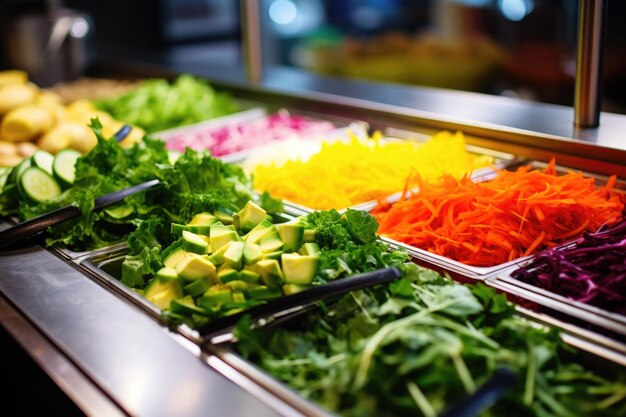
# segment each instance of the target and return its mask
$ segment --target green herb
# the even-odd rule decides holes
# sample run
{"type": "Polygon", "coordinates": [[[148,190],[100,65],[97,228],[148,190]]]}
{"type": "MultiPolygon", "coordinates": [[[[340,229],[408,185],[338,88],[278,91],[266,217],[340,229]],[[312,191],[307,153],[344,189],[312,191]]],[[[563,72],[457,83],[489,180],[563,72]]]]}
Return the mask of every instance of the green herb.
{"type": "Polygon", "coordinates": [[[626,374],[604,378],[589,372],[579,365],[574,351],[563,343],[556,331],[537,327],[516,315],[513,305],[485,285],[463,286],[430,270],[409,264],[403,266],[403,278],[389,285],[348,294],[335,303],[303,316],[279,328],[250,329],[249,322],[241,321],[236,330],[236,350],[300,392],[325,407],[346,416],[395,416],[399,415],[434,416],[472,392],[489,379],[498,368],[507,367],[518,375],[518,386],[482,415],[561,417],[581,415],[606,416],[626,415],[626,374]]]}
{"type": "MultiPolygon", "coordinates": [[[[76,205],[82,213],[79,218],[62,223],[49,229],[48,245],[64,246],[77,250],[97,248],[121,241],[141,222],[132,223],[132,219],[156,222],[158,218],[168,222],[185,223],[197,212],[219,209],[228,212],[236,211],[253,197],[251,182],[239,167],[223,163],[209,154],[189,149],[171,165],[163,141],[147,138],[129,148],[122,148],[116,140],[103,138],[102,127],[98,120],[94,119],[91,126],[97,137],[98,142],[91,152],[77,160],[75,185],[56,198],[34,206],[18,199],[12,201],[13,207],[0,207],[10,214],[17,214],[24,219],[29,219],[66,205],[76,205]],[[112,222],[104,210],[94,211],[94,200],[99,196],[156,178],[161,182],[158,187],[127,197],[122,204],[128,206],[131,213],[128,219],[112,222]]],[[[132,255],[139,255],[143,252],[132,245],[133,240],[141,241],[144,237],[144,228],[140,227],[129,239],[132,255]]],[[[144,274],[151,270],[146,267],[144,274]]]]}
{"type": "Polygon", "coordinates": [[[145,81],[137,88],[121,96],[99,101],[95,103],[98,108],[109,113],[115,118],[145,129],[149,133],[160,131],[175,127],[202,121],[230,114],[239,110],[238,105],[230,96],[224,93],[217,93],[207,82],[188,74],[183,74],[170,84],[166,79],[153,79],[145,81]]]}

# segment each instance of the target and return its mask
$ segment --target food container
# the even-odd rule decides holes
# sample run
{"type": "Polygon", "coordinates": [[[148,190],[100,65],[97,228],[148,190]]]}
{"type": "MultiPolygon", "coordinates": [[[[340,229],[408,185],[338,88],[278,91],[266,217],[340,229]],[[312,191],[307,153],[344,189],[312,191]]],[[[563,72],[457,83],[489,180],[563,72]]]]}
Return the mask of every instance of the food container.
{"type": "MultiPolygon", "coordinates": [[[[457,279],[464,281],[471,280],[485,280],[492,277],[508,268],[518,265],[525,261],[529,260],[533,255],[519,258],[503,263],[489,267],[480,267],[468,265],[454,260],[402,242],[383,236],[382,240],[395,247],[400,247],[406,249],[411,256],[419,263],[429,264],[435,266],[438,270],[446,272],[450,274],[457,279]]],[[[521,165],[530,165],[532,169],[542,169],[546,167],[546,163],[538,161],[530,161],[523,163],[519,160],[512,160],[509,169],[517,168],[521,165]]],[[[587,172],[583,172],[583,176],[595,179],[596,186],[604,185],[608,181],[608,177],[587,172]]],[[[474,178],[478,181],[486,181],[492,178],[496,175],[496,171],[489,172],[484,171],[474,178]]],[[[618,180],[613,187],[616,192],[621,193],[626,193],[626,181],[618,180]]],[[[559,165],[556,166],[557,174],[563,174],[573,170],[559,165]]],[[[559,245],[564,246],[570,244],[576,240],[579,236],[575,236],[570,240],[559,245]]]]}
{"type": "Polygon", "coordinates": [[[578,301],[573,300],[561,295],[522,281],[513,277],[515,271],[531,262],[532,258],[499,272],[487,280],[487,284],[504,292],[509,293],[521,299],[536,303],[536,305],[551,310],[575,320],[579,320],[594,328],[598,328],[626,344],[626,316],[605,310],[601,308],[578,301]]]}
{"type": "MultiPolygon", "coordinates": [[[[491,156],[494,160],[493,167],[486,167],[475,170],[470,175],[477,180],[481,180],[485,177],[491,175],[498,169],[504,169],[521,164],[522,160],[511,154],[471,145],[466,145],[466,149],[473,154],[491,156]]],[[[380,140],[388,142],[410,140],[421,142],[426,142],[430,136],[398,129],[387,129],[385,135],[380,140]]],[[[369,200],[347,207],[336,207],[335,209],[340,212],[345,212],[348,208],[358,210],[370,211],[377,205],[377,200],[369,200]]],[[[353,124],[349,127],[355,132],[356,137],[363,137],[367,135],[367,125],[360,122],[353,124]]],[[[309,213],[315,211],[315,209],[302,204],[290,201],[284,201],[285,205],[293,208],[297,210],[309,213]]],[[[390,203],[397,201],[402,197],[403,192],[399,190],[383,199],[390,203]]],[[[249,155],[254,156],[254,151],[249,155]]]]}
{"type": "MultiPolygon", "coordinates": [[[[237,374],[253,381],[267,392],[304,414],[314,416],[333,416],[334,414],[302,396],[296,391],[274,377],[257,365],[242,357],[236,350],[237,341],[231,338],[202,346],[208,353],[214,355],[208,357],[206,362],[226,375],[237,374]]],[[[577,362],[584,364],[587,368],[604,375],[612,375],[615,371],[620,372],[626,365],[625,351],[614,351],[610,345],[602,344],[602,339],[575,326],[560,321],[544,314],[533,312],[524,308],[517,308],[519,315],[537,326],[556,327],[561,333],[561,337],[566,343],[574,348],[577,362]]],[[[281,322],[272,323],[271,326],[280,326],[296,320],[305,312],[300,312],[284,318],[281,322]]]]}

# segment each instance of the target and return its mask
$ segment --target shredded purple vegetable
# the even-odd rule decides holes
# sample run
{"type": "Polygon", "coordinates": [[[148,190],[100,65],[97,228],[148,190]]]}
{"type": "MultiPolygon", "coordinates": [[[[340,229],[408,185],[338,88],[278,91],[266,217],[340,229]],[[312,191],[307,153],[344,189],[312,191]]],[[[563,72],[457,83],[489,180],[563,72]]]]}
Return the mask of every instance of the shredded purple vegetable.
{"type": "Polygon", "coordinates": [[[590,304],[615,313],[626,315],[626,210],[620,218],[604,226],[594,233],[587,233],[573,245],[559,249],[548,249],[539,253],[531,263],[515,271],[512,276],[517,279],[564,296],[570,299],[590,304]]]}

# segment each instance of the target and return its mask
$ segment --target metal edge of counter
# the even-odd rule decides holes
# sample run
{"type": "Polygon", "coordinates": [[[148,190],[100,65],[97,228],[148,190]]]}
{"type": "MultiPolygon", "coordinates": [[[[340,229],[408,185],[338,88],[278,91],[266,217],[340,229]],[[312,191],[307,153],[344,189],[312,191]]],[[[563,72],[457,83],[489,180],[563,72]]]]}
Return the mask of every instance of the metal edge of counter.
{"type": "Polygon", "coordinates": [[[626,178],[626,142],[622,132],[626,131],[626,115],[603,113],[600,128],[581,130],[573,126],[573,109],[565,106],[533,102],[483,94],[423,87],[403,86],[320,76],[284,67],[270,68],[261,83],[248,83],[241,72],[195,65],[184,65],[126,58],[111,59],[97,56],[88,73],[100,75],[172,78],[183,72],[194,74],[208,80],[218,89],[230,92],[238,97],[276,106],[289,107],[367,121],[374,129],[382,129],[391,124],[399,128],[421,128],[428,133],[444,130],[459,130],[465,132],[468,143],[529,158],[546,161],[556,154],[560,164],[626,178]]]}
{"type": "MultiPolygon", "coordinates": [[[[45,348],[44,355],[63,359],[76,370],[55,381],[75,403],[84,405],[81,401],[93,399],[99,389],[102,402],[93,405],[113,408],[111,403],[116,403],[121,414],[160,416],[175,415],[186,416],[199,416],[211,411],[221,415],[246,415],[269,416],[298,414],[288,412],[285,404],[274,404],[230,381],[183,346],[169,334],[167,329],[120,297],[102,287],[79,270],[75,265],[40,247],[36,246],[0,254],[0,264],[3,273],[0,277],[0,294],[31,327],[12,327],[14,337],[32,358],[43,353],[31,350],[45,348]],[[82,381],[91,381],[92,385],[83,387],[82,395],[70,384],[82,375],[82,381]],[[42,335],[39,340],[49,340],[48,344],[25,342],[38,332],[42,335]],[[108,405],[105,400],[112,399],[108,405]]],[[[53,367],[60,362],[36,361],[49,376],[62,377],[53,367]]],[[[2,324],[6,329],[11,325],[11,314],[2,313],[2,324]]]]}

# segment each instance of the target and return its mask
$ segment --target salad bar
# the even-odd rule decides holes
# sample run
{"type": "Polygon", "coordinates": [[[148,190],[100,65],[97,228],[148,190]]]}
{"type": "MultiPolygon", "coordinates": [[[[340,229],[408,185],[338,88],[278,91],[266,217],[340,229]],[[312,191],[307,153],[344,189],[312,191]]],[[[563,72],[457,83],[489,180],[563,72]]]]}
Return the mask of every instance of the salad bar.
{"type": "MultiPolygon", "coordinates": [[[[105,97],[75,97],[69,84],[62,86],[71,103],[51,91],[38,90],[18,71],[0,78],[0,98],[11,97],[0,109],[0,141],[4,166],[0,168],[0,267],[0,318],[2,326],[85,415],[146,415],[469,416],[626,416],[626,147],[561,137],[555,134],[428,115],[357,98],[275,89],[163,72],[160,77],[101,69],[97,75],[118,79],[125,89],[105,97]],[[74,135],[68,124],[80,126],[82,136],[74,135]]],[[[79,92],[89,91],[82,79],[79,92]]]]}

